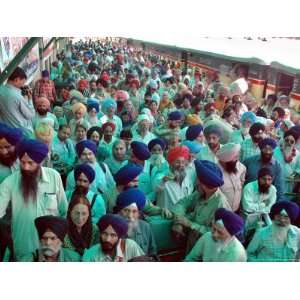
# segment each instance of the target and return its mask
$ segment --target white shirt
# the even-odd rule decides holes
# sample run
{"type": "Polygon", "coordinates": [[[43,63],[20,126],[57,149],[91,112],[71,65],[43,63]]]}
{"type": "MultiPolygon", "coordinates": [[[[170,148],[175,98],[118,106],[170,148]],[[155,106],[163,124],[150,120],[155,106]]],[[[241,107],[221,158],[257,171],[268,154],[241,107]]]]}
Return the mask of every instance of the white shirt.
{"type": "Polygon", "coordinates": [[[5,179],[0,186],[0,218],[2,218],[5,214],[10,201],[12,202],[12,234],[15,253],[17,258],[28,253],[32,252],[39,247],[39,241],[37,232],[34,223],[35,218],[46,215],[66,216],[68,204],[60,176],[58,172],[53,169],[41,167],[41,177],[38,184],[37,197],[36,203],[30,198],[26,204],[21,191],[21,172],[19,171],[15,172],[5,179]]]}
{"type": "Polygon", "coordinates": [[[178,201],[192,193],[194,189],[194,184],[189,172],[187,172],[187,174],[184,179],[181,185],[177,182],[173,180],[169,180],[165,182],[161,182],[160,186],[158,187],[157,198],[157,205],[161,207],[162,208],[172,209],[178,202],[178,201]]]}

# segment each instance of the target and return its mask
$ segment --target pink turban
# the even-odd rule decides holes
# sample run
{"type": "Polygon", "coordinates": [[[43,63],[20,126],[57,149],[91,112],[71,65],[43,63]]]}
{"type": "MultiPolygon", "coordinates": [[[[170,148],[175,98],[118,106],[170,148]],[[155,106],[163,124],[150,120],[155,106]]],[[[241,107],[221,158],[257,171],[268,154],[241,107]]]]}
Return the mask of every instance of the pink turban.
{"type": "Polygon", "coordinates": [[[224,162],[228,162],[238,160],[241,146],[240,145],[240,144],[231,143],[227,143],[217,151],[216,155],[219,160],[220,161],[224,162]]]}
{"type": "Polygon", "coordinates": [[[36,103],[37,107],[39,105],[46,105],[46,106],[49,110],[50,106],[50,101],[45,97],[39,97],[36,99],[36,103]]]}

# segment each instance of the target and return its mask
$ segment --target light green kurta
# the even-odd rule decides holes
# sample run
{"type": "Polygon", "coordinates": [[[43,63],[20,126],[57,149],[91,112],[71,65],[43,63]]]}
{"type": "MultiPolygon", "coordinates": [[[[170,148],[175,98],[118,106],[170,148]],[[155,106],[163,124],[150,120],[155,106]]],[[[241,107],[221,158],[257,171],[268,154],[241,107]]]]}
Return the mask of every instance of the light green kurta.
{"type": "Polygon", "coordinates": [[[37,197],[36,203],[31,199],[29,199],[28,203],[25,203],[20,186],[21,182],[21,175],[20,171],[15,172],[4,180],[0,186],[0,219],[4,216],[10,201],[12,201],[12,235],[15,254],[17,258],[32,252],[39,247],[38,235],[34,223],[35,218],[46,215],[65,216],[67,212],[67,200],[59,173],[53,169],[42,167],[42,174],[38,184],[37,197]]]}
{"type": "Polygon", "coordinates": [[[184,260],[184,261],[189,262],[203,261],[204,262],[247,262],[247,255],[245,250],[243,246],[234,235],[230,240],[223,248],[218,251],[217,248],[217,243],[213,240],[211,232],[208,232],[200,238],[184,260]]]}
{"type": "Polygon", "coordinates": [[[179,215],[187,217],[192,223],[191,228],[192,229],[197,231],[201,234],[207,233],[210,229],[211,224],[214,218],[215,211],[219,208],[225,208],[231,211],[231,208],[227,201],[226,196],[218,189],[210,198],[206,199],[202,198],[201,196],[197,191],[179,201],[172,210],[173,213],[179,215]]]}

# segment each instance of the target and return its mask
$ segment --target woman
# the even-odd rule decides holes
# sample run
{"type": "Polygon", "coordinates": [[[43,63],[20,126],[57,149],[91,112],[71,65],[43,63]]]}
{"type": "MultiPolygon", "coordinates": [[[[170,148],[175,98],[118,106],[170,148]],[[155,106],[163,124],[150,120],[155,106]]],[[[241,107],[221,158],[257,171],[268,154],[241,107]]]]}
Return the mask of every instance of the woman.
{"type": "Polygon", "coordinates": [[[97,226],[94,224],[92,224],[91,213],[91,207],[89,202],[85,196],[76,194],[72,199],[69,205],[67,214],[68,228],[68,232],[65,238],[63,247],[68,248],[75,251],[81,255],[83,255],[84,250],[89,248],[99,242],[99,232],[97,226]]]}
{"type": "Polygon", "coordinates": [[[84,125],[78,124],[77,126],[76,124],[75,131],[75,136],[73,140],[74,146],[76,146],[76,144],[84,140],[86,140],[87,136],[87,129],[84,125]]]}
{"type": "Polygon", "coordinates": [[[102,128],[98,126],[94,126],[90,128],[87,132],[87,139],[90,140],[91,140],[96,143],[97,147],[99,144],[100,140],[101,140],[103,135],[102,128]]]}
{"type": "Polygon", "coordinates": [[[117,140],[113,143],[112,150],[112,156],[111,154],[104,162],[106,163],[110,170],[113,175],[116,174],[119,170],[121,168],[127,164],[128,162],[128,160],[126,158],[126,145],[124,141],[125,140],[117,140]]]}

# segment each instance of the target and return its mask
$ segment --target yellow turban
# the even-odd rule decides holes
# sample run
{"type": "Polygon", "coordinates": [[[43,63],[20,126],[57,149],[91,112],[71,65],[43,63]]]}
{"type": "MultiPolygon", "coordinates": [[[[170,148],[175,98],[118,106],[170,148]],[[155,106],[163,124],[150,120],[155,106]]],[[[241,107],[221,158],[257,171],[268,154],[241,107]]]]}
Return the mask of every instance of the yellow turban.
{"type": "Polygon", "coordinates": [[[202,122],[200,118],[197,114],[191,114],[187,115],[186,119],[186,123],[189,125],[195,125],[202,124],[202,122]]]}

